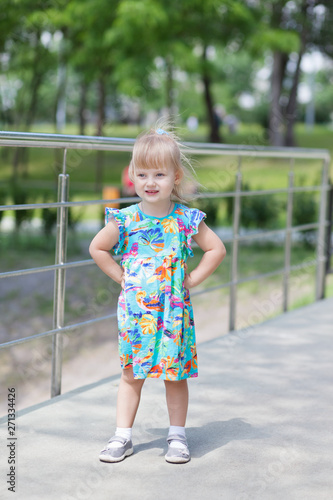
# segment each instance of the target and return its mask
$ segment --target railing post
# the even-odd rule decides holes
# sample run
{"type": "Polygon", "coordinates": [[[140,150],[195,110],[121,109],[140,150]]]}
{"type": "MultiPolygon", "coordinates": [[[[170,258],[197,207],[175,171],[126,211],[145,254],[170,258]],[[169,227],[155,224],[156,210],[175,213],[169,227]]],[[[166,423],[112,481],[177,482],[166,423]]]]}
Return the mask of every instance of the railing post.
{"type": "Polygon", "coordinates": [[[289,295],[289,286],[291,257],[292,229],[291,231],[292,225],[293,203],[293,192],[292,190],[294,186],[294,172],[290,170],[289,175],[288,191],[287,206],[287,218],[286,222],[285,245],[284,265],[283,288],[283,312],[286,312],[288,309],[289,295]]]}
{"type": "Polygon", "coordinates": [[[327,255],[325,269],[326,275],[333,272],[333,270],[331,267],[331,253],[332,255],[331,241],[333,225],[333,185],[330,184],[329,195],[328,194],[329,199],[328,208],[328,216],[327,237],[327,255]]]}
{"type": "MultiPolygon", "coordinates": [[[[53,315],[53,328],[60,328],[64,326],[65,292],[65,269],[55,269],[53,315]]],[[[61,333],[53,335],[52,344],[52,369],[51,392],[51,397],[55,397],[61,393],[62,359],[62,351],[63,337],[61,333]]],[[[56,247],[55,264],[62,264],[66,262],[67,246],[68,207],[59,206],[57,210],[57,226],[56,247]]],[[[68,201],[69,175],[64,173],[58,175],[58,202],[64,202],[68,201]]],[[[64,171],[65,173],[66,150],[64,156],[64,171]]]]}
{"type": "Polygon", "coordinates": [[[231,275],[230,297],[229,312],[229,331],[235,330],[236,322],[236,300],[237,290],[238,268],[238,241],[240,221],[240,217],[241,207],[240,202],[241,196],[240,196],[242,176],[240,171],[241,163],[241,158],[239,158],[239,167],[236,176],[235,195],[234,199],[233,222],[233,237],[232,252],[231,275]]]}
{"type": "Polygon", "coordinates": [[[316,284],[316,301],[325,297],[325,279],[326,275],[325,271],[326,253],[326,247],[327,243],[326,238],[326,218],[327,212],[328,178],[328,160],[325,159],[323,163],[322,173],[321,196],[320,200],[319,223],[317,245],[317,261],[316,284]]]}

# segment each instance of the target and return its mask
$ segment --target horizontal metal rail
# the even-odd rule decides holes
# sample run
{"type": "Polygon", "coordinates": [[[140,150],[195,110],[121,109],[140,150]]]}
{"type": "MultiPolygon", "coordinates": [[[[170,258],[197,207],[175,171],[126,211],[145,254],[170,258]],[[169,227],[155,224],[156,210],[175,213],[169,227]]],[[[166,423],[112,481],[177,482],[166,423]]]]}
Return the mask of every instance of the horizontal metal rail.
{"type": "Polygon", "coordinates": [[[61,333],[65,333],[73,330],[79,327],[86,326],[102,321],[116,317],[116,313],[114,313],[109,315],[92,319],[58,328],[53,329],[48,331],[12,341],[0,344],[0,350],[4,348],[9,347],[27,342],[33,340],[42,338],[61,333]]]}
{"type": "MultiPolygon", "coordinates": [[[[37,273],[53,271],[57,269],[67,269],[93,265],[94,263],[93,259],[89,259],[87,260],[70,262],[39,267],[5,272],[0,273],[0,278],[6,278],[32,274],[37,273]]],[[[285,229],[279,229],[277,230],[267,231],[252,233],[254,234],[239,235],[234,238],[224,238],[223,243],[232,243],[236,239],[239,241],[244,241],[256,239],[262,239],[276,235],[285,233],[285,229]]],[[[290,227],[291,232],[297,232],[311,229],[315,229],[319,227],[319,223],[313,223],[290,227]]],[[[114,260],[118,261],[122,258],[119,256],[114,256],[114,260]]],[[[197,244],[192,244],[193,248],[197,247],[197,244]]],[[[328,226],[328,220],[324,226],[328,226]]]]}
{"type": "Polygon", "coordinates": [[[11,271],[0,273],[0,278],[7,278],[20,276],[38,273],[45,272],[53,271],[57,269],[65,269],[81,267],[91,265],[95,262],[91,259],[88,260],[71,262],[65,263],[39,267],[20,270],[11,271]]]}
{"type": "MultiPolygon", "coordinates": [[[[196,291],[191,293],[191,297],[197,296],[212,292],[224,288],[230,287],[231,283],[236,285],[246,283],[257,280],[275,276],[282,275],[286,272],[296,271],[302,269],[314,266],[317,264],[317,260],[313,259],[305,265],[301,264],[292,266],[286,269],[285,268],[240,279],[235,282],[231,282],[231,281],[211,287],[196,291]]],[[[102,321],[116,317],[117,313],[111,313],[113,314],[76,323],[37,334],[23,338],[0,344],[0,350],[5,348],[24,343],[29,341],[46,337],[56,334],[69,332],[75,329],[90,325],[102,321]]]]}
{"type": "MultiPolygon", "coordinates": [[[[97,205],[105,205],[109,203],[122,203],[122,204],[139,201],[139,198],[135,197],[129,198],[118,198],[98,200],[90,200],[71,202],[56,202],[14,205],[0,205],[0,211],[9,211],[52,208],[97,205]]],[[[285,188],[274,189],[268,190],[240,191],[238,196],[245,197],[274,194],[279,194],[291,192],[303,192],[322,191],[322,186],[305,186],[303,187],[295,187],[289,190],[285,188]]],[[[225,192],[223,193],[207,193],[198,195],[194,195],[193,199],[218,198],[234,197],[235,192],[225,192]]],[[[324,191],[329,191],[331,186],[327,186],[324,191]]]]}
{"type": "MultiPolygon", "coordinates": [[[[214,199],[233,198],[235,205],[233,216],[233,237],[224,239],[224,243],[231,243],[232,268],[230,281],[192,292],[192,297],[230,287],[229,316],[229,330],[235,329],[236,307],[236,292],[237,286],[247,282],[284,275],[283,295],[284,299],[284,310],[288,309],[288,290],[290,273],[306,268],[316,267],[316,299],[323,298],[325,287],[325,266],[327,258],[327,246],[325,239],[329,223],[326,219],[327,196],[330,189],[328,170],[330,159],[328,150],[318,149],[290,148],[275,148],[246,145],[232,145],[185,142],[180,145],[184,151],[192,155],[215,155],[227,157],[236,157],[238,162],[237,169],[229,169],[237,178],[235,191],[221,192],[203,192],[192,197],[214,199]],[[288,222],[285,228],[241,234],[240,222],[241,214],[241,199],[247,197],[278,194],[288,194],[287,215],[288,222]],[[258,239],[262,240],[280,235],[284,235],[285,263],[283,268],[264,273],[242,277],[238,276],[239,268],[238,261],[239,243],[258,239]],[[289,161],[289,185],[284,188],[248,191],[241,189],[242,158],[269,158],[289,161]],[[294,194],[302,192],[320,192],[320,212],[318,222],[292,226],[292,199],[294,194]],[[316,258],[303,264],[290,265],[291,234],[307,230],[318,230],[316,258]],[[296,168],[294,164],[296,159],[309,160],[317,160],[322,162],[322,179],[320,185],[294,187],[292,171],[296,168]]],[[[30,210],[52,208],[57,209],[58,216],[56,249],[57,253],[56,263],[52,265],[0,273],[0,278],[12,278],[31,274],[51,271],[55,273],[54,312],[54,327],[50,330],[0,344],[2,349],[45,337],[53,337],[52,384],[52,396],[61,393],[61,368],[62,336],[66,333],[102,321],[108,320],[116,316],[115,312],[106,316],[95,318],[69,325],[63,324],[65,287],[65,270],[93,265],[93,259],[70,262],[66,262],[66,250],[67,212],[69,208],[114,203],[124,204],[138,201],[138,197],[117,198],[105,200],[89,200],[70,202],[66,194],[69,176],[66,172],[66,160],[67,150],[131,152],[135,141],[133,139],[70,135],[23,133],[19,132],[0,132],[0,147],[13,147],[63,149],[63,172],[59,176],[58,201],[53,203],[41,203],[17,205],[1,205],[0,211],[30,210]]]]}
{"type": "Polygon", "coordinates": [[[42,203],[14,205],[0,205],[0,211],[10,211],[36,209],[54,208],[65,207],[85,206],[94,205],[105,205],[109,203],[126,203],[140,200],[136,197],[132,197],[128,198],[120,198],[97,200],[89,200],[73,202],[56,202],[42,203]]]}
{"type": "MultiPolygon", "coordinates": [[[[17,147],[36,147],[40,148],[81,149],[131,152],[135,141],[134,139],[76,135],[11,132],[0,132],[0,146],[17,147]]],[[[250,156],[292,159],[316,159],[330,161],[330,155],[328,150],[322,149],[291,148],[242,145],[213,144],[208,143],[181,142],[183,147],[189,154],[209,155],[250,156]]]]}

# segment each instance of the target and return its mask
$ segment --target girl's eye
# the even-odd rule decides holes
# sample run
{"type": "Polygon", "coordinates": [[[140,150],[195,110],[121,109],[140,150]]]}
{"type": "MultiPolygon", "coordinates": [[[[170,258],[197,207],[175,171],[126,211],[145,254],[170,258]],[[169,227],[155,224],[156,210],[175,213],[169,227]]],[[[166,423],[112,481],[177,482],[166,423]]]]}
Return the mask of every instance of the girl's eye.
{"type": "Polygon", "coordinates": [[[162,173],[158,173],[157,175],[158,177],[162,177],[166,174],[162,173]]]}
{"type": "Polygon", "coordinates": [[[146,175],[142,173],[138,173],[137,176],[142,178],[146,175]]]}

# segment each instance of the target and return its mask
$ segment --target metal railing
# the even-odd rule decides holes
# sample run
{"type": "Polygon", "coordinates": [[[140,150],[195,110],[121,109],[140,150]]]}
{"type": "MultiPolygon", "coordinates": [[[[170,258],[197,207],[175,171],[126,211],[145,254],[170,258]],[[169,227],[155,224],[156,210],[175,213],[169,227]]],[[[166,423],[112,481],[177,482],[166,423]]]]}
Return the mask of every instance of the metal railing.
{"type": "MultiPolygon", "coordinates": [[[[233,237],[223,241],[232,244],[231,280],[227,282],[192,294],[192,296],[226,287],[230,287],[229,316],[229,331],[235,330],[236,321],[236,294],[238,285],[250,281],[283,274],[283,311],[287,311],[288,307],[289,278],[292,271],[300,269],[299,265],[291,265],[292,232],[315,228],[318,232],[315,264],[316,268],[316,300],[323,298],[325,293],[325,269],[327,258],[327,229],[329,225],[327,218],[327,194],[330,189],[329,178],[330,156],[328,150],[292,148],[276,148],[249,146],[220,145],[201,143],[183,143],[187,153],[194,155],[208,155],[231,156],[237,158],[237,167],[230,169],[230,175],[235,176],[235,191],[208,193],[199,196],[205,198],[234,198],[233,223],[233,237]],[[287,193],[287,222],[285,228],[276,230],[240,235],[241,199],[246,196],[256,196],[280,193],[287,193]],[[284,235],[284,268],[242,279],[238,278],[238,265],[239,243],[244,241],[263,238],[275,235],[284,235]],[[289,184],[287,188],[255,191],[242,191],[242,157],[290,159],[289,174],[289,184]],[[293,200],[294,193],[306,191],[320,192],[320,206],[318,222],[299,226],[292,226],[293,200]],[[294,187],[294,159],[317,160],[322,161],[322,176],[320,186],[294,187]]],[[[137,200],[137,198],[124,198],[70,202],[68,196],[69,175],[67,171],[67,153],[68,149],[99,151],[114,151],[131,152],[135,140],[102,137],[6,132],[0,132],[0,146],[15,147],[62,149],[63,153],[62,173],[58,175],[58,201],[54,203],[46,203],[0,206],[0,211],[57,207],[57,225],[55,259],[55,264],[47,266],[0,273],[0,278],[7,278],[54,270],[53,328],[34,335],[0,344],[0,349],[24,343],[34,339],[52,336],[52,365],[51,398],[61,393],[62,361],[62,336],[66,332],[101,321],[115,317],[115,313],[69,325],[64,325],[65,297],[66,288],[65,275],[67,269],[92,265],[93,259],[66,263],[68,215],[68,207],[92,205],[103,205],[116,202],[129,203],[137,200]]]]}

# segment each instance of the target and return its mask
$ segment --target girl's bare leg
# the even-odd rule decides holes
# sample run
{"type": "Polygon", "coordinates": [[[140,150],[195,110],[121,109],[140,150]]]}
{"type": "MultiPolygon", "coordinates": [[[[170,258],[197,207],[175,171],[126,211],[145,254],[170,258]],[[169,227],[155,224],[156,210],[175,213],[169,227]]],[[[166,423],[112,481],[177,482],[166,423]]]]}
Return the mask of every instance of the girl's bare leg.
{"type": "Polygon", "coordinates": [[[189,399],[187,380],[185,379],[180,381],[165,381],[166,394],[166,398],[170,422],[170,425],[175,426],[180,426],[185,427],[188,405],[188,397],[189,399]]]}
{"type": "Polygon", "coordinates": [[[118,390],[117,403],[117,427],[124,428],[131,428],[133,425],[139,404],[141,395],[141,390],[145,379],[134,379],[132,367],[123,370],[118,390]]]}

